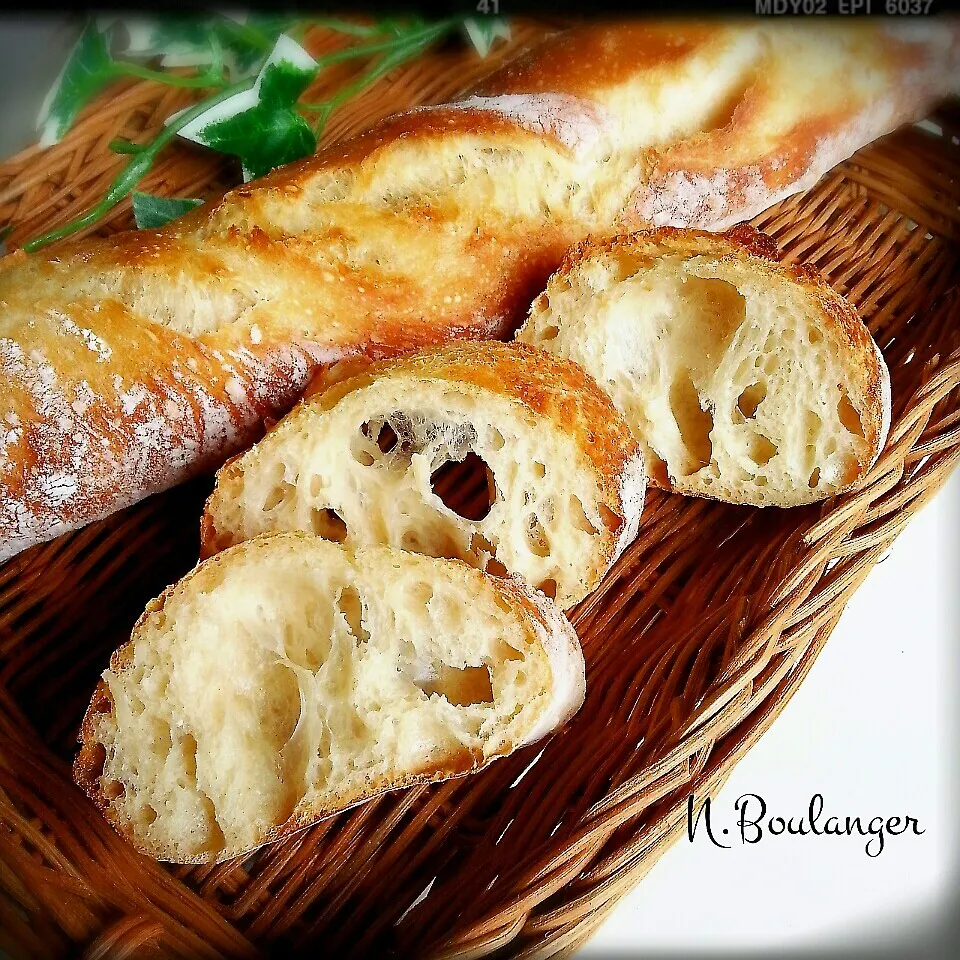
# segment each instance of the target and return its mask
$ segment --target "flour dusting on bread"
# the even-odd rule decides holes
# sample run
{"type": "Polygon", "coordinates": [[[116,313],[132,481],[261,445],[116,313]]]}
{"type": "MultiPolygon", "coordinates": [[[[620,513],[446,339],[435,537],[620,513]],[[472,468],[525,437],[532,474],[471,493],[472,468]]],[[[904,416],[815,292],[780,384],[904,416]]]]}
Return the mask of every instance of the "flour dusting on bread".
{"type": "Polygon", "coordinates": [[[4,259],[0,268],[0,334],[7,342],[0,372],[0,414],[19,415],[22,433],[4,443],[0,472],[0,557],[110,513],[224,459],[256,436],[264,419],[289,409],[316,366],[360,354],[379,359],[456,339],[506,337],[573,243],[662,223],[720,229],[810,185],[826,170],[897,124],[919,118],[944,95],[960,90],[960,25],[945,19],[932,26],[853,23],[695,23],[666,21],[585,24],[549,37],[456,103],[398,113],[354,138],[236,189],[160,230],[131,231],[4,259]],[[232,352],[252,346],[256,362],[241,362],[232,352]],[[122,392],[111,387],[111,374],[123,376],[122,392]],[[185,354],[197,369],[175,369],[185,354]],[[58,399],[41,402],[41,390],[54,391],[58,399]],[[58,385],[35,383],[52,374],[58,385]]]}

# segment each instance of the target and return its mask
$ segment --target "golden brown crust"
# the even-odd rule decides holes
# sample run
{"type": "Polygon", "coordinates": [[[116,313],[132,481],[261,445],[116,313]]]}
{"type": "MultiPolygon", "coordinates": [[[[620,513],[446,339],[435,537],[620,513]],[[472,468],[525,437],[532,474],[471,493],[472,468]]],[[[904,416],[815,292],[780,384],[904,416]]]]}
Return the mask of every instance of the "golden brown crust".
{"type": "Polygon", "coordinates": [[[578,26],[575,30],[557,35],[506,66],[480,86],[477,92],[484,96],[524,93],[548,93],[559,91],[593,100],[602,98],[610,89],[629,84],[638,74],[679,67],[715,42],[723,27],[721,23],[686,22],[678,31],[676,23],[636,20],[632,22],[602,21],[578,26]]]}
{"type": "Polygon", "coordinates": [[[30,545],[103,516],[217,463],[257,437],[265,419],[289,408],[317,369],[358,353],[377,359],[456,339],[506,337],[569,245],[589,235],[665,222],[721,228],[804,186],[861,145],[958,87],[958,27],[945,20],[899,39],[878,24],[803,28],[758,23],[697,25],[673,21],[656,24],[594,24],[552,37],[480,86],[478,98],[389,118],[358,138],[236,190],[159,231],[132,232],[5,259],[0,270],[0,415],[7,436],[0,450],[0,560],[30,545]],[[714,87],[696,81],[700,67],[725,63],[725,99],[708,115],[690,119],[714,87]],[[448,166],[471,149],[504,166],[489,183],[487,160],[459,173],[448,166]],[[652,131],[635,132],[637,112],[663,100],[652,131]],[[397,188],[383,172],[411,177],[397,188]],[[498,184],[513,190],[491,201],[498,184]]]}
{"type": "Polygon", "coordinates": [[[944,19],[901,31],[896,25],[878,28],[871,24],[794,24],[791,31],[763,28],[763,52],[744,74],[744,88],[726,122],[650,151],[648,178],[637,191],[624,224],[630,227],[677,225],[719,230],[758,212],[775,201],[810,186],[828,170],[873,139],[920,115],[937,99],[960,91],[960,22],[944,19]]]}

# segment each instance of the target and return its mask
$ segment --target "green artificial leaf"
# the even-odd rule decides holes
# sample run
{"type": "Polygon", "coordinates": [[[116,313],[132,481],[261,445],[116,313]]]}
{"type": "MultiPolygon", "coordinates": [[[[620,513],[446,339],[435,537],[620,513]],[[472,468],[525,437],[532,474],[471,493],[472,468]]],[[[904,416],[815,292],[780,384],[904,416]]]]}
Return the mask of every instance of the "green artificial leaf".
{"type": "Polygon", "coordinates": [[[155,229],[163,226],[169,222],[176,219],[197,206],[202,205],[203,201],[195,198],[169,198],[157,196],[134,190],[131,195],[134,216],[136,224],[139,229],[155,229]]]}
{"type": "Polygon", "coordinates": [[[44,101],[38,119],[38,127],[41,131],[40,146],[45,147],[58,142],[68,130],[79,112],[114,76],[112,69],[113,64],[108,45],[108,33],[99,31],[95,23],[91,21],[85,27],[57,80],[44,101]]]}
{"type": "Polygon", "coordinates": [[[482,59],[486,57],[498,37],[508,41],[512,37],[508,20],[502,17],[487,17],[485,18],[467,18],[464,22],[464,27],[468,37],[482,59]]]}
{"type": "Polygon", "coordinates": [[[273,168],[310,154],[316,150],[316,136],[309,124],[293,107],[313,80],[317,64],[307,52],[288,36],[281,35],[263,66],[253,87],[226,99],[179,130],[181,136],[222,152],[239,156],[245,181],[261,176],[273,168]]]}
{"type": "Polygon", "coordinates": [[[267,104],[292,106],[309,86],[315,77],[316,63],[308,53],[294,41],[283,35],[282,41],[278,41],[274,52],[280,51],[275,57],[273,53],[264,65],[255,87],[258,91],[262,103],[267,104]]]}

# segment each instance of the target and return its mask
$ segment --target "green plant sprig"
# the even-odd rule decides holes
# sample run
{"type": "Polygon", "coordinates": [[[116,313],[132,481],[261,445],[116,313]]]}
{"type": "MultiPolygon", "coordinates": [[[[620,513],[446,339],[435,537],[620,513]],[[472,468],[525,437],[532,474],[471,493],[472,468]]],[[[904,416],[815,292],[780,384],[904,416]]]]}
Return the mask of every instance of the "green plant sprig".
{"type": "Polygon", "coordinates": [[[229,85],[225,72],[222,43],[216,33],[212,31],[208,39],[213,59],[205,71],[194,76],[181,76],[152,69],[127,61],[113,61],[111,69],[116,76],[128,76],[161,83],[172,86],[188,88],[206,88],[223,87],[229,85]]]}
{"type": "Polygon", "coordinates": [[[133,154],[133,158],[115,179],[101,200],[81,216],[24,244],[23,249],[28,252],[32,252],[52,242],[66,237],[98,222],[129,194],[152,167],[158,155],[176,136],[181,129],[218,103],[237,93],[252,87],[255,79],[250,79],[228,87],[215,96],[205,99],[183,113],[170,123],[149,143],[133,154]]]}
{"type": "MultiPolygon", "coordinates": [[[[62,75],[61,87],[51,92],[56,130],[62,137],[80,111],[107,83],[119,77],[133,77],[170,86],[211,91],[196,103],[176,116],[146,145],[118,138],[108,145],[113,152],[131,157],[101,199],[81,216],[23,244],[28,253],[96,224],[132,193],[166,147],[180,134],[204,145],[242,158],[245,179],[312,152],[331,114],[395,68],[419,56],[438,41],[462,29],[483,56],[496,38],[510,35],[505,22],[497,18],[472,19],[450,18],[438,21],[383,19],[368,25],[329,17],[313,17],[295,21],[266,18],[239,23],[223,15],[157,27],[148,45],[139,47],[141,55],[158,56],[168,51],[160,37],[182,51],[211,62],[194,74],[186,76],[115,58],[110,54],[111,29],[101,32],[89,21],[62,75]],[[300,97],[322,71],[338,63],[361,58],[372,60],[368,67],[329,98],[319,102],[300,102],[300,97]],[[315,24],[361,40],[313,60],[296,43],[315,24]],[[260,92],[252,107],[248,99],[225,117],[210,111],[231,98],[255,88],[260,92]],[[257,74],[233,78],[225,60],[227,51],[243,71],[256,66],[257,74]],[[285,33],[287,48],[294,46],[293,62],[273,61],[285,33]],[[316,115],[309,125],[297,111],[316,115]]],[[[171,218],[201,200],[150,203],[149,195],[137,194],[139,209],[150,209],[149,224],[157,227],[168,210],[171,218]]]]}
{"type": "MultiPolygon", "coordinates": [[[[298,104],[302,109],[319,114],[313,126],[318,137],[332,113],[349,100],[370,87],[382,77],[401,64],[417,57],[443,36],[459,26],[459,21],[444,21],[413,35],[405,37],[402,43],[369,44],[363,48],[366,55],[377,53],[383,54],[356,80],[344,86],[335,94],[325,101],[298,104]]],[[[321,69],[335,61],[324,57],[321,69]]]]}

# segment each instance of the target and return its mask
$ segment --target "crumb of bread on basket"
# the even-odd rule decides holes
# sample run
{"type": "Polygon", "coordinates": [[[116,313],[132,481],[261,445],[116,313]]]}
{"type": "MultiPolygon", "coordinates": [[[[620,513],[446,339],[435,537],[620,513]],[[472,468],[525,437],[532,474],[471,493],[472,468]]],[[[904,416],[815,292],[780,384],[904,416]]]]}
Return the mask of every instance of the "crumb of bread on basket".
{"type": "Polygon", "coordinates": [[[599,381],[626,417],[645,454],[649,481],[667,489],[744,504],[793,506],[821,500],[857,483],[877,458],[886,438],[890,420],[890,381],[882,355],[854,308],[810,267],[781,262],[774,242],[751,228],[740,227],[721,235],[669,227],[597,243],[586,242],[573,250],[534,303],[517,339],[579,362],[599,381]]]}
{"type": "Polygon", "coordinates": [[[262,441],[221,469],[203,521],[203,555],[268,531],[301,530],[351,545],[386,544],[426,554],[460,559],[487,572],[520,574],[567,609],[588,594],[637,533],[645,489],[643,458],[628,426],[608,397],[577,364],[524,345],[477,341],[456,344],[374,364],[348,367],[351,377],[333,376],[275,427],[262,441]],[[459,492],[450,472],[462,463],[459,492]]]}
{"type": "Polygon", "coordinates": [[[584,662],[576,634],[556,605],[518,580],[494,578],[459,563],[377,546],[354,551],[306,534],[281,534],[249,540],[206,561],[148,605],[129,642],[115,652],[84,717],[74,777],[118,832],[146,855],[177,862],[215,862],[243,854],[387,790],[467,774],[561,727],[579,708],[584,698],[584,662]]]}

